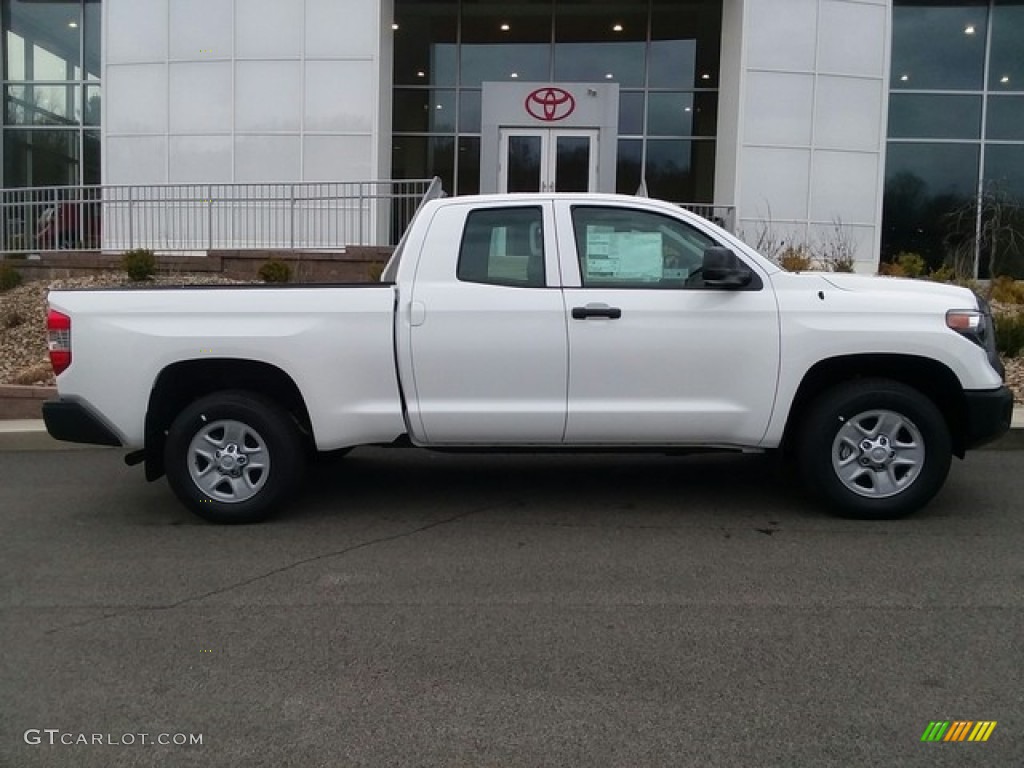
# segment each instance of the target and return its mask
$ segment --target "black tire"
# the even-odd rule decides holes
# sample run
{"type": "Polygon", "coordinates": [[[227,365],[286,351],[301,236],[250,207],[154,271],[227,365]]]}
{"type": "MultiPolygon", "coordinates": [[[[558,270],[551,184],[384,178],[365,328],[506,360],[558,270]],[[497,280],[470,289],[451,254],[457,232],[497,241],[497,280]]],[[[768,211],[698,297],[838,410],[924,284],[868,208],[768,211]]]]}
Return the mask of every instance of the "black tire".
{"type": "Polygon", "coordinates": [[[843,517],[878,520],[903,517],[926,505],[941,488],[948,474],[952,455],[952,442],[947,423],[934,403],[917,390],[895,381],[873,378],[855,380],[830,389],[817,399],[804,414],[798,440],[798,464],[805,485],[828,504],[831,511],[843,517]]]}
{"type": "Polygon", "coordinates": [[[173,422],[168,432],[165,448],[166,473],[172,490],[189,509],[208,521],[224,524],[243,524],[263,521],[284,507],[304,467],[301,436],[292,417],[270,400],[254,393],[239,391],[222,391],[198,399],[185,408],[173,422]]]}

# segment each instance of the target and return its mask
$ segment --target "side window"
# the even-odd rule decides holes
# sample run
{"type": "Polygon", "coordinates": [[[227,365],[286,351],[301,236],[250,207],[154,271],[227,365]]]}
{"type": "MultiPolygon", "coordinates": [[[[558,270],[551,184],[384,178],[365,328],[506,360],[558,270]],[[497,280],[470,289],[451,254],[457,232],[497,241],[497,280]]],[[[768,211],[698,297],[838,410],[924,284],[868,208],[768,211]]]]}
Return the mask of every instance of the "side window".
{"type": "Polygon", "coordinates": [[[461,242],[457,268],[457,277],[460,281],[519,287],[541,287],[545,286],[544,267],[544,239],[542,209],[537,207],[483,209],[469,213],[461,242]]]}
{"type": "Polygon", "coordinates": [[[701,287],[699,272],[705,248],[717,245],[712,239],[682,222],[656,213],[620,208],[578,206],[573,208],[572,215],[583,287],[661,288],[674,289],[701,287]]]}

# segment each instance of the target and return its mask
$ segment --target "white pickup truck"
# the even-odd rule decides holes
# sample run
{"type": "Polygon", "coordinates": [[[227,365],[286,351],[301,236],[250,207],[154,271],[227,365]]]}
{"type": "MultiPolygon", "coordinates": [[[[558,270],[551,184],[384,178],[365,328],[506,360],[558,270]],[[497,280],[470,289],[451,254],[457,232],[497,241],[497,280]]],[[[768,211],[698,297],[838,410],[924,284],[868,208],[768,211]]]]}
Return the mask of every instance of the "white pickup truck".
{"type": "Polygon", "coordinates": [[[839,274],[786,272],[713,224],[667,203],[613,195],[539,194],[448,198],[423,203],[377,285],[51,291],[48,335],[60,398],[43,406],[49,434],[62,440],[124,446],[128,464],[145,462],[148,480],[166,474],[176,495],[201,517],[218,522],[254,522],[282,507],[310,455],[368,444],[409,444],[434,449],[778,450],[795,463],[807,485],[838,513],[867,519],[902,516],[926,504],[943,485],[953,456],[1002,435],[1009,427],[1013,403],[994,347],[992,319],[986,304],[967,289],[918,281],[839,274]]]}

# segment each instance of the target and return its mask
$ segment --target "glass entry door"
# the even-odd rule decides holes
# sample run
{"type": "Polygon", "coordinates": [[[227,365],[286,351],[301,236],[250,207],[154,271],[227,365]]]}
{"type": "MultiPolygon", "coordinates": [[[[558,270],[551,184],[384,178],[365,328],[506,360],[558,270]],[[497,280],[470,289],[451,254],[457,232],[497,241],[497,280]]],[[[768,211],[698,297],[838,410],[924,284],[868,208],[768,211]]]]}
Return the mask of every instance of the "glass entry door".
{"type": "Polygon", "coordinates": [[[597,130],[549,129],[520,128],[501,130],[499,166],[499,192],[596,192],[598,154],[597,150],[598,134],[597,130]]]}

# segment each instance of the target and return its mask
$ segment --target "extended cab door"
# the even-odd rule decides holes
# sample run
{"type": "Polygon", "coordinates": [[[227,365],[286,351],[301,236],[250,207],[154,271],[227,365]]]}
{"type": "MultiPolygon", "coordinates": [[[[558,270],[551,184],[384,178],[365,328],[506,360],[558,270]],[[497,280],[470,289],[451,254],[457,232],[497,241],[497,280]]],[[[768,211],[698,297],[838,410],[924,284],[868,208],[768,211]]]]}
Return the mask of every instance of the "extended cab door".
{"type": "Polygon", "coordinates": [[[552,205],[549,200],[519,203],[449,203],[437,210],[422,245],[407,312],[400,314],[399,322],[407,322],[412,377],[403,376],[414,438],[425,444],[560,444],[565,426],[567,387],[567,329],[555,247],[552,205]]]}
{"type": "Polygon", "coordinates": [[[705,248],[718,245],[707,232],[678,216],[615,203],[577,205],[561,200],[556,205],[569,334],[569,396],[566,442],[573,444],[680,444],[697,443],[757,445],[764,435],[772,411],[780,361],[779,319],[774,293],[755,268],[755,281],[742,290],[705,287],[699,273],[705,248]]]}

